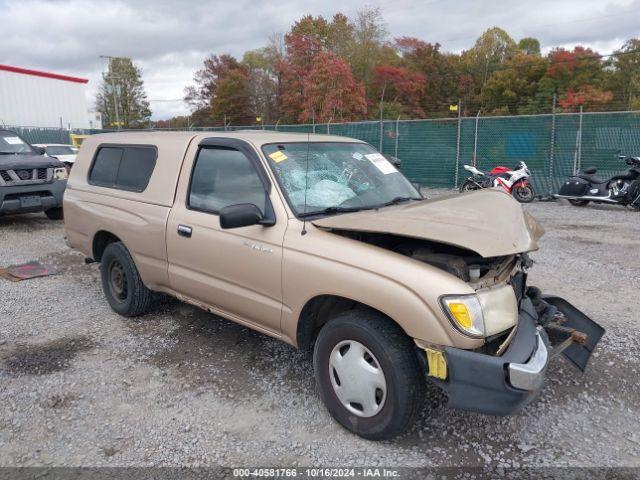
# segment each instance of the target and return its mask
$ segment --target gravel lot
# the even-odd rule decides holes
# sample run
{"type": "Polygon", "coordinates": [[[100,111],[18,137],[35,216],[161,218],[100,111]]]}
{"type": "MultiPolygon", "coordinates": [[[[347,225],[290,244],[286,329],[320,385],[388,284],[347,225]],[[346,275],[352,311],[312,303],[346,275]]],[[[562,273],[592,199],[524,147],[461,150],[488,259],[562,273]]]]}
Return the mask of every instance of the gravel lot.
{"type": "Polygon", "coordinates": [[[177,465],[272,466],[378,466],[640,466],[640,346],[637,311],[640,286],[640,215],[617,207],[576,208],[560,202],[532,204],[526,207],[547,230],[530,276],[530,283],[567,298],[608,329],[584,376],[562,359],[553,363],[542,397],[518,415],[499,418],[450,410],[445,404],[445,397],[434,387],[429,389],[423,417],[411,432],[393,442],[375,443],[357,438],[334,423],[324,409],[315,390],[310,359],[282,343],[174,300],[159,300],[153,312],[137,320],[122,319],[110,310],[102,294],[97,265],[85,265],[81,256],[65,247],[63,222],[52,222],[42,214],[0,218],[0,267],[36,259],[60,268],[59,275],[16,283],[0,279],[0,466],[62,465],[73,466],[177,465]]]}

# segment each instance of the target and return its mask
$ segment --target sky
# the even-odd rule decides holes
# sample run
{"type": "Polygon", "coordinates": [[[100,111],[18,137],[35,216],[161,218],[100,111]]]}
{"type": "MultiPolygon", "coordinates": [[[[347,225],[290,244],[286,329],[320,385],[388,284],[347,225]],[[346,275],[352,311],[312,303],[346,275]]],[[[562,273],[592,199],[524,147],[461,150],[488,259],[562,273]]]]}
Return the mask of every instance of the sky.
{"type": "Polygon", "coordinates": [[[339,11],[352,18],[363,7],[380,7],[390,37],[413,36],[429,42],[439,42],[445,51],[459,51],[469,48],[483,31],[494,26],[502,27],[516,40],[526,36],[539,38],[544,52],[555,46],[570,47],[580,44],[593,48],[603,54],[610,53],[621,46],[627,39],[640,36],[640,0],[457,0],[319,1],[273,0],[266,2],[245,0],[221,1],[163,0],[0,0],[0,23],[2,30],[0,45],[0,63],[88,78],[87,103],[91,105],[105,65],[100,55],[131,57],[142,69],[144,82],[155,120],[189,113],[182,99],[185,90],[207,55],[229,53],[240,58],[244,51],[264,46],[272,34],[287,32],[292,23],[306,14],[322,15],[328,18],[339,11]]]}

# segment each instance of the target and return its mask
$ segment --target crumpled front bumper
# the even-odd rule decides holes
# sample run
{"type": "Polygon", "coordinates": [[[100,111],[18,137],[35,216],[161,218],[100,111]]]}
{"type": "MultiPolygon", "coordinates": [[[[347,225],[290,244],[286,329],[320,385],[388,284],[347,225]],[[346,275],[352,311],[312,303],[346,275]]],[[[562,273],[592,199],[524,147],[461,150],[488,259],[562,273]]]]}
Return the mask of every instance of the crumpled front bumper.
{"type": "MultiPolygon", "coordinates": [[[[525,296],[520,300],[519,318],[516,332],[504,354],[500,356],[496,356],[448,347],[444,349],[448,373],[446,380],[433,380],[448,393],[450,407],[489,414],[500,415],[514,413],[536,398],[543,385],[547,367],[554,352],[547,330],[547,319],[539,315],[531,299],[525,296]]],[[[586,365],[586,361],[605,330],[565,301],[554,303],[554,307],[566,316],[567,324],[577,328],[584,325],[589,334],[588,342],[583,345],[571,345],[575,352],[567,348],[567,344],[556,344],[556,349],[564,348],[563,354],[570,356],[577,352],[583,361],[582,370],[586,365]]],[[[557,332],[553,331],[554,339],[557,332]]],[[[550,297],[555,300],[559,297],[550,297]]],[[[568,358],[575,364],[572,358],[568,358]]]]}

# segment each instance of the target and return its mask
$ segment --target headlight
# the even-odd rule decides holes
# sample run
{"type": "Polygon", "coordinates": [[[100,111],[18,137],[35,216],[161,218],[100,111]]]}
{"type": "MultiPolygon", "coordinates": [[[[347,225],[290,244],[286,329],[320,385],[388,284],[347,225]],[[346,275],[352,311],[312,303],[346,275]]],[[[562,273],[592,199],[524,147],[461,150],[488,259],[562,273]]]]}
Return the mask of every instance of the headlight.
{"type": "Polygon", "coordinates": [[[53,174],[54,179],[57,180],[65,180],[68,178],[68,174],[66,168],[62,167],[63,168],[55,168],[53,174]]]}
{"type": "Polygon", "coordinates": [[[440,300],[445,312],[454,326],[464,334],[475,337],[484,337],[485,331],[484,320],[481,305],[476,295],[465,295],[461,296],[443,296],[440,300]]]}

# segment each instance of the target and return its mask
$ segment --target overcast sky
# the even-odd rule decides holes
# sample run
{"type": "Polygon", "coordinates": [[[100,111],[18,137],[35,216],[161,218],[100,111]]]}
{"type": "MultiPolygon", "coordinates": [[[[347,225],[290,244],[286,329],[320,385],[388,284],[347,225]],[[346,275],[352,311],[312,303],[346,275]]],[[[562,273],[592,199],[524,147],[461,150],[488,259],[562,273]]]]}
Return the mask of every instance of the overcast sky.
{"type": "Polygon", "coordinates": [[[640,0],[409,0],[367,1],[343,0],[339,2],[286,0],[265,2],[241,0],[199,2],[186,0],[9,0],[0,0],[0,63],[84,77],[89,79],[88,103],[92,101],[103,65],[99,55],[130,56],[143,70],[143,77],[155,120],[188,112],[181,100],[184,89],[208,53],[230,53],[240,57],[244,51],[263,46],[273,32],[285,33],[293,22],[308,13],[329,17],[339,10],[351,17],[363,6],[380,6],[391,37],[414,36],[429,42],[440,42],[446,51],[458,51],[468,48],[483,31],[493,26],[504,27],[516,40],[525,36],[537,37],[545,50],[555,46],[587,45],[604,54],[619,48],[626,39],[640,36],[640,0]]]}

